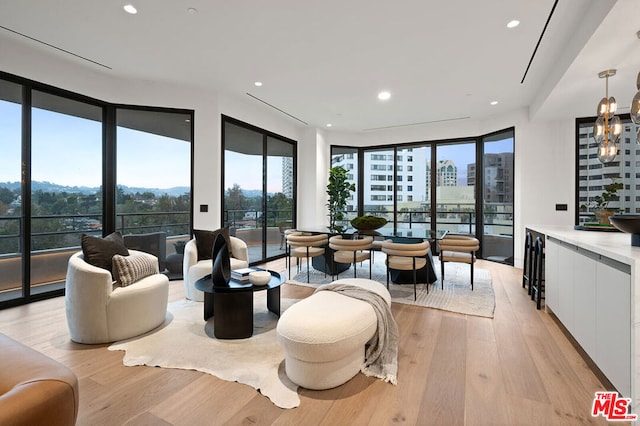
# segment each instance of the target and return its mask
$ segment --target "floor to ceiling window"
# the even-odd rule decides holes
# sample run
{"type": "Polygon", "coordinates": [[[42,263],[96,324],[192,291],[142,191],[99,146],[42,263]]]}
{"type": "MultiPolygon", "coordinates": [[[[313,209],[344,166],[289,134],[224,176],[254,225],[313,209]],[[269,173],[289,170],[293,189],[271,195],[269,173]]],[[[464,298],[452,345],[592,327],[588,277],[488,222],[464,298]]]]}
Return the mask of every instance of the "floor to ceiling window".
{"type": "Polygon", "coordinates": [[[397,209],[398,213],[397,224],[399,228],[424,229],[431,229],[431,183],[430,179],[431,157],[431,145],[424,146],[398,147],[397,152],[396,180],[397,202],[397,209]]]}
{"type": "Polygon", "coordinates": [[[344,215],[345,219],[345,223],[357,217],[360,203],[359,198],[360,200],[361,189],[359,184],[358,173],[359,168],[358,164],[359,160],[357,148],[343,147],[336,147],[332,150],[331,163],[331,167],[341,167],[345,169],[347,174],[347,181],[352,184],[356,184],[356,188],[347,201],[347,207],[344,215]]]}
{"type": "Polygon", "coordinates": [[[436,231],[446,231],[457,234],[476,235],[476,145],[475,141],[436,145],[436,166],[433,174],[436,192],[436,231]]]}
{"type": "Polygon", "coordinates": [[[126,233],[160,229],[188,238],[191,219],[191,157],[192,111],[149,108],[139,114],[126,112],[141,109],[120,107],[118,134],[121,143],[116,160],[116,106],[107,103],[0,72],[0,308],[12,306],[63,294],[68,258],[80,248],[82,234],[105,235],[118,229],[126,233]],[[129,216],[141,215],[130,222],[125,218],[116,221],[116,194],[124,205],[138,207],[138,202],[145,207],[141,210],[126,211],[129,216]],[[116,191],[116,169],[123,185],[120,191],[116,191]],[[166,191],[156,195],[156,188],[166,191]]]}
{"type": "Polygon", "coordinates": [[[363,148],[331,146],[332,165],[348,166],[356,177],[357,186],[362,188],[362,204],[353,215],[371,214],[386,217],[389,222],[388,227],[394,230],[405,229],[427,230],[477,236],[481,241],[480,255],[484,258],[507,263],[513,263],[513,201],[514,197],[513,170],[514,128],[474,138],[363,148]]]}
{"type": "Polygon", "coordinates": [[[485,259],[490,259],[513,263],[513,247],[514,183],[514,148],[513,131],[507,130],[483,137],[482,143],[483,157],[482,162],[483,168],[482,201],[483,255],[485,259]]]}
{"type": "Polygon", "coordinates": [[[169,242],[187,238],[189,234],[191,172],[191,143],[192,137],[191,114],[187,113],[121,108],[116,109],[117,134],[117,181],[116,204],[117,219],[116,228],[124,234],[135,234],[162,231],[167,233],[169,242]]]}
{"type": "Polygon", "coordinates": [[[249,263],[256,263],[285,254],[284,230],[295,227],[295,157],[296,147],[295,142],[223,115],[223,188],[224,192],[222,206],[223,224],[229,226],[231,234],[243,240],[248,245],[249,263]]]}
{"type": "Polygon", "coordinates": [[[363,189],[363,214],[384,217],[388,220],[388,226],[395,227],[395,218],[394,214],[395,208],[394,199],[395,195],[394,184],[394,150],[386,148],[377,150],[366,150],[364,154],[362,175],[363,179],[362,187],[363,189]]]}
{"type": "Polygon", "coordinates": [[[22,87],[16,84],[0,80],[0,153],[0,217],[0,301],[4,298],[23,296],[22,285],[23,278],[21,263],[23,252],[22,238],[23,220],[21,173],[22,154],[22,132],[21,128],[22,118],[22,87]]]}
{"type": "Polygon", "coordinates": [[[32,92],[31,125],[31,265],[31,293],[51,290],[57,286],[64,287],[69,247],[78,247],[82,233],[102,228],[102,107],[53,95],[36,90],[32,92]]]}

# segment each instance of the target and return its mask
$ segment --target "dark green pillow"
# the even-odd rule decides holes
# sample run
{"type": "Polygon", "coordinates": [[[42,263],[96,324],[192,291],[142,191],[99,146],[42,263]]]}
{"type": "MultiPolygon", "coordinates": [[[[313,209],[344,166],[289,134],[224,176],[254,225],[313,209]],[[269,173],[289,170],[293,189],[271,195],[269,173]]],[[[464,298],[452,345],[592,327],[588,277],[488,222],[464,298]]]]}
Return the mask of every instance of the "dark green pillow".
{"type": "Polygon", "coordinates": [[[83,234],[81,238],[81,243],[84,260],[90,264],[107,270],[112,273],[112,257],[117,254],[125,256],[129,256],[129,252],[124,243],[123,236],[117,231],[102,238],[96,237],[83,234]]]}
{"type": "Polygon", "coordinates": [[[212,258],[212,252],[214,241],[217,235],[220,234],[225,238],[229,252],[230,257],[231,255],[231,246],[228,226],[214,231],[204,230],[192,230],[196,239],[196,243],[198,254],[198,261],[212,258]]]}

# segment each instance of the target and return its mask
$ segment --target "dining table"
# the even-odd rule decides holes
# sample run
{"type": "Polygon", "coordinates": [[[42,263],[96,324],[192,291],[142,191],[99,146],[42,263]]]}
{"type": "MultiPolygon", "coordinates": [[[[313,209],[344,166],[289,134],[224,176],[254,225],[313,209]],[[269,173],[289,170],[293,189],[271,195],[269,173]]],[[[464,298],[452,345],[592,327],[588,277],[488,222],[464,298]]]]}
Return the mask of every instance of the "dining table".
{"type": "MultiPolygon", "coordinates": [[[[428,261],[424,267],[416,271],[418,282],[431,284],[438,280],[435,270],[433,259],[433,252],[437,247],[437,241],[445,237],[447,230],[437,230],[422,228],[402,228],[390,226],[386,226],[373,230],[365,230],[348,227],[339,232],[331,231],[325,226],[304,226],[295,229],[300,232],[314,234],[326,234],[330,237],[334,235],[341,235],[346,238],[357,238],[361,236],[373,236],[375,240],[390,240],[400,243],[418,243],[426,240],[430,242],[431,248],[426,256],[428,261]]],[[[333,262],[333,251],[327,244],[324,255],[313,257],[312,264],[314,269],[330,274],[336,275],[348,269],[350,264],[337,263],[333,262]]],[[[413,278],[412,271],[390,270],[390,279],[397,284],[413,284],[413,278]]]]}

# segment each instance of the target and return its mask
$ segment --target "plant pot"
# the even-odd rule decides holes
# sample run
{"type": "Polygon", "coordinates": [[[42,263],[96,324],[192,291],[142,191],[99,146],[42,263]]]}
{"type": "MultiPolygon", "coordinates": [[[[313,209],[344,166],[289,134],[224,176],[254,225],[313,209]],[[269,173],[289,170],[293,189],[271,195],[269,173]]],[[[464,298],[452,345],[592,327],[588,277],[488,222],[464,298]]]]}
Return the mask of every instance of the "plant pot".
{"type": "Polygon", "coordinates": [[[608,218],[614,214],[614,212],[610,210],[599,210],[595,212],[595,214],[599,224],[602,224],[611,225],[610,219],[608,218]]]}

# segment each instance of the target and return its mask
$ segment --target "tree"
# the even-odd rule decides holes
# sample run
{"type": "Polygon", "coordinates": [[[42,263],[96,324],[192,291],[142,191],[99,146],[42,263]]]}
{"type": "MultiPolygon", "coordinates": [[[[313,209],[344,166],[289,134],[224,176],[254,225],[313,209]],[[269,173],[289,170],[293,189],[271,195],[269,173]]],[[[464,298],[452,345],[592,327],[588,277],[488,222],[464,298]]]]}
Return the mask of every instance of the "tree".
{"type": "Polygon", "coordinates": [[[329,230],[333,232],[340,232],[344,231],[345,227],[341,225],[337,225],[336,222],[344,220],[344,211],[346,207],[348,198],[355,189],[355,184],[347,181],[347,170],[340,166],[329,169],[329,180],[327,186],[328,202],[327,204],[329,212],[329,230]]]}
{"type": "Polygon", "coordinates": [[[225,202],[225,208],[228,210],[241,210],[246,208],[245,203],[245,198],[241,188],[238,183],[234,183],[232,187],[227,189],[227,192],[225,202]]]}

